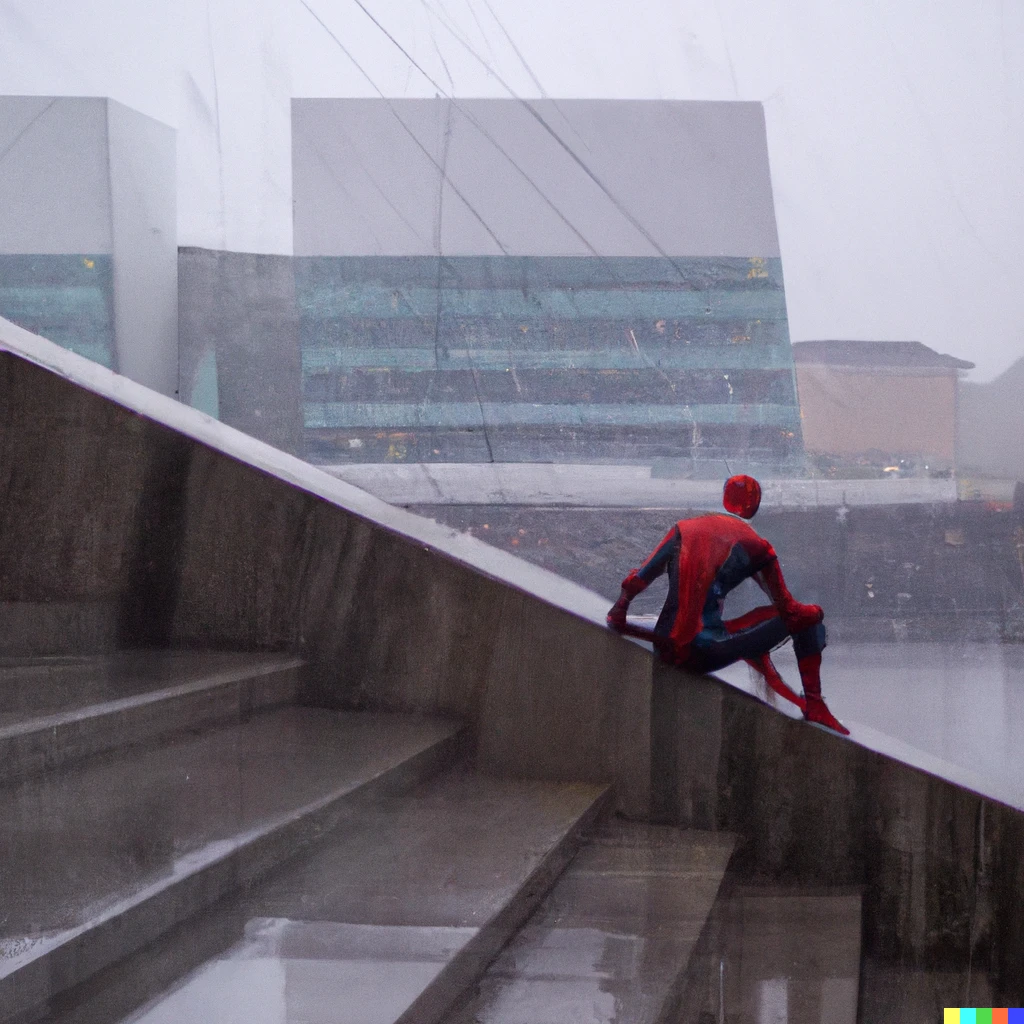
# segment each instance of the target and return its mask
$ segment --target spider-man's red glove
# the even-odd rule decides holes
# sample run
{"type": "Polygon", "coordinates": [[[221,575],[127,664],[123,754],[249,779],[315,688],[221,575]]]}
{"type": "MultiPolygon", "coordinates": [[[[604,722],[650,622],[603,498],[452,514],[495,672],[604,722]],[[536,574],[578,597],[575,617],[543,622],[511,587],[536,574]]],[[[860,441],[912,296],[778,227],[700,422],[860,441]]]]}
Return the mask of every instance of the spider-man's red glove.
{"type": "Polygon", "coordinates": [[[790,634],[796,634],[823,621],[823,611],[820,606],[798,603],[789,592],[782,575],[777,559],[773,559],[757,574],[766,592],[771,598],[790,634]]]}
{"type": "Polygon", "coordinates": [[[642,579],[634,568],[622,582],[620,596],[608,613],[606,619],[608,626],[618,632],[623,632],[627,626],[627,614],[630,601],[647,587],[647,583],[642,579]]]}

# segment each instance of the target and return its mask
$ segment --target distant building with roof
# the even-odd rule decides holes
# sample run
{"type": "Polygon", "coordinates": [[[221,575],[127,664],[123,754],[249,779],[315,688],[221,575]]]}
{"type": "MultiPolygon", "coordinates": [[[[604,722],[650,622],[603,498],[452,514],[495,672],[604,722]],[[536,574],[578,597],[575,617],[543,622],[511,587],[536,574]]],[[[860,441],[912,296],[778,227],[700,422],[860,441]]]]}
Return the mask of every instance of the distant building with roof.
{"type": "Polygon", "coordinates": [[[793,348],[805,448],[810,455],[833,456],[841,460],[889,461],[904,458],[923,460],[933,470],[952,468],[956,460],[958,379],[975,364],[937,352],[918,341],[865,341],[817,340],[794,343],[793,348]]]}

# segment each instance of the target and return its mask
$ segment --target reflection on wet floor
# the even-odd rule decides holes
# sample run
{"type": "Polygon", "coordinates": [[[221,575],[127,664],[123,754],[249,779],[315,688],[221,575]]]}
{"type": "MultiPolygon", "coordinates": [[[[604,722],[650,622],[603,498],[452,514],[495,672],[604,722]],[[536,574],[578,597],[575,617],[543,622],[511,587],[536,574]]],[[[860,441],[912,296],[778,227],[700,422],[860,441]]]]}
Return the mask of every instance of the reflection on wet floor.
{"type": "Polygon", "coordinates": [[[935,1024],[946,1006],[992,1006],[993,989],[982,962],[944,969],[906,963],[882,963],[865,952],[861,893],[853,889],[815,890],[767,885],[732,885],[716,906],[701,955],[691,969],[700,978],[699,995],[677,1019],[680,1024],[935,1024]]]}
{"type": "Polygon", "coordinates": [[[736,892],[725,906],[726,945],[720,971],[727,1020],[750,1020],[762,1024],[778,1024],[827,1021],[831,1024],[855,1024],[857,1017],[857,994],[860,953],[861,917],[861,894],[818,895],[769,893],[754,890],[736,892]]]}
{"type": "Polygon", "coordinates": [[[453,954],[471,938],[476,929],[369,925],[253,918],[245,924],[243,938],[224,953],[198,968],[163,995],[127,1018],[125,1024],[179,1024],[203,1021],[212,1024],[331,1024],[335,1021],[386,1024],[397,1021],[426,986],[433,982],[453,954]]]}
{"type": "MultiPolygon", "coordinates": [[[[446,998],[473,984],[472,999],[447,1015],[445,1024],[641,1024],[675,1020],[682,1024],[916,1024],[940,1020],[943,1006],[1022,1002],[1015,906],[1021,885],[1018,817],[913,773],[861,770],[873,755],[856,744],[816,745],[822,733],[785,721],[726,689],[734,704],[753,711],[765,733],[737,731],[740,773],[722,775],[723,786],[747,784],[753,765],[764,770],[746,796],[723,791],[715,830],[728,826],[726,796],[743,815],[734,834],[609,820],[591,830],[583,848],[525,923],[510,924],[498,959],[480,945],[523,892],[534,893],[532,860],[557,847],[595,796],[566,785],[499,780],[460,771],[425,782],[402,796],[360,806],[330,840],[91,981],[62,1001],[61,1024],[90,1022],[308,1024],[373,1024],[416,1019],[409,1008],[446,985],[456,962],[468,973],[446,998]],[[813,765],[805,789],[786,788],[786,767],[800,775],[813,765]]],[[[306,806],[332,778],[308,771],[310,756],[340,772],[359,745],[318,711],[289,709],[219,730],[220,746],[207,733],[98,762],[17,789],[23,820],[37,821],[35,830],[0,828],[22,881],[6,900],[6,929],[16,941],[41,929],[73,929],[89,919],[107,889],[132,892],[181,856],[280,812],[268,780],[306,806]],[[112,789],[120,794],[97,819],[95,794],[112,789]],[[55,888],[37,891],[28,883],[41,867],[55,888]],[[189,758],[169,761],[176,744],[188,744],[189,758]],[[60,822],[62,843],[55,845],[46,824],[60,822]],[[156,804],[139,779],[160,785],[156,804]],[[84,825],[100,820],[102,843],[84,825]],[[69,835],[77,856],[64,857],[69,835]]],[[[1014,747],[1023,730],[1024,648],[977,645],[835,645],[830,649],[834,703],[858,728],[913,738],[917,750],[1024,778],[1014,747]]],[[[671,725],[701,720],[693,690],[671,725]]],[[[362,715],[369,750],[378,756],[381,736],[362,715]]]]}
{"type": "MultiPolygon", "coordinates": [[[[759,885],[731,885],[719,899],[678,990],[678,1009],[664,1016],[673,954],[694,941],[695,933],[651,930],[651,912],[659,921],[673,915],[646,901],[639,915],[647,922],[639,930],[620,921],[584,922],[588,900],[560,901],[557,885],[545,908],[486,972],[472,1000],[445,1018],[446,1024],[656,1024],[930,1024],[941,1019],[943,1006],[993,1004],[994,991],[980,965],[957,970],[878,962],[863,954],[862,894],[850,888],[829,890],[759,885]]],[[[401,1018],[412,997],[434,978],[471,929],[360,925],[250,917],[239,940],[122,1020],[122,1024],[176,1024],[199,1021],[221,1024],[350,1024],[388,1024],[401,1018]]]]}
{"type": "MultiPolygon", "coordinates": [[[[981,956],[972,964],[883,958],[877,954],[861,888],[755,883],[729,870],[718,887],[732,843],[726,835],[620,823],[600,827],[527,923],[491,965],[476,962],[471,998],[442,1018],[446,1024],[917,1024],[939,1021],[943,1006],[990,1005],[1011,995],[994,991],[981,956]]],[[[140,1024],[385,1024],[408,1019],[407,1010],[473,942],[478,929],[432,912],[432,925],[414,920],[418,902],[407,897],[391,906],[374,897],[358,915],[348,903],[365,900],[333,857],[320,852],[303,859],[241,899],[227,902],[92,982],[71,999],[72,1012],[52,1018],[62,1024],[102,1021],[140,1024]],[[405,922],[385,924],[342,920],[369,914],[405,922]]],[[[444,859],[417,868],[427,882],[449,876],[444,859]]],[[[434,886],[436,910],[458,896],[449,883],[434,886]]],[[[377,860],[381,877],[394,873],[387,857],[377,860]]]]}

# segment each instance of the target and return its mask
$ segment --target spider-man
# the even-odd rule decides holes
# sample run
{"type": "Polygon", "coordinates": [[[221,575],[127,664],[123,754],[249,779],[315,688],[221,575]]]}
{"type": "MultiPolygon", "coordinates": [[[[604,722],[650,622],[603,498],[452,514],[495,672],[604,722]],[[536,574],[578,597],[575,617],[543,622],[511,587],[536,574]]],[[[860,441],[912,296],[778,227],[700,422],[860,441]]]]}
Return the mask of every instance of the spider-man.
{"type": "Polygon", "coordinates": [[[701,672],[711,672],[742,659],[752,666],[775,692],[799,706],[806,719],[845,735],[850,733],[830,712],[821,695],[820,668],[826,636],[821,607],[798,603],[787,590],[774,548],[746,522],[756,514],[761,500],[761,486],[750,476],[733,476],[724,483],[723,501],[727,514],[709,514],[677,522],[640,569],[631,570],[622,584],[621,595],[607,615],[608,625],[618,632],[652,641],[663,660],[701,672]],[[659,576],[668,572],[669,592],[654,631],[626,622],[629,602],[659,576]],[[773,601],[771,605],[756,608],[738,618],[722,620],[724,597],[741,582],[751,576],[773,601]],[[771,660],[770,651],[792,636],[804,693],[802,699],[785,684],[771,660]]]}

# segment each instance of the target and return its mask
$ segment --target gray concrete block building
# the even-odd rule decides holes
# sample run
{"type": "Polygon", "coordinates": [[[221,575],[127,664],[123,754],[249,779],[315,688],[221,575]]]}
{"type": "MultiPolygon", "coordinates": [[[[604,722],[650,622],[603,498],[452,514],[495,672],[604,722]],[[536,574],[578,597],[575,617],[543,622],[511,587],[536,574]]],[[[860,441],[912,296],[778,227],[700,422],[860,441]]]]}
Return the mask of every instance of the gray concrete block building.
{"type": "Polygon", "coordinates": [[[177,394],[177,260],[175,134],[171,128],[109,99],[97,98],[0,96],[0,150],[4,167],[0,179],[0,315],[165,394],[177,394]]]}

